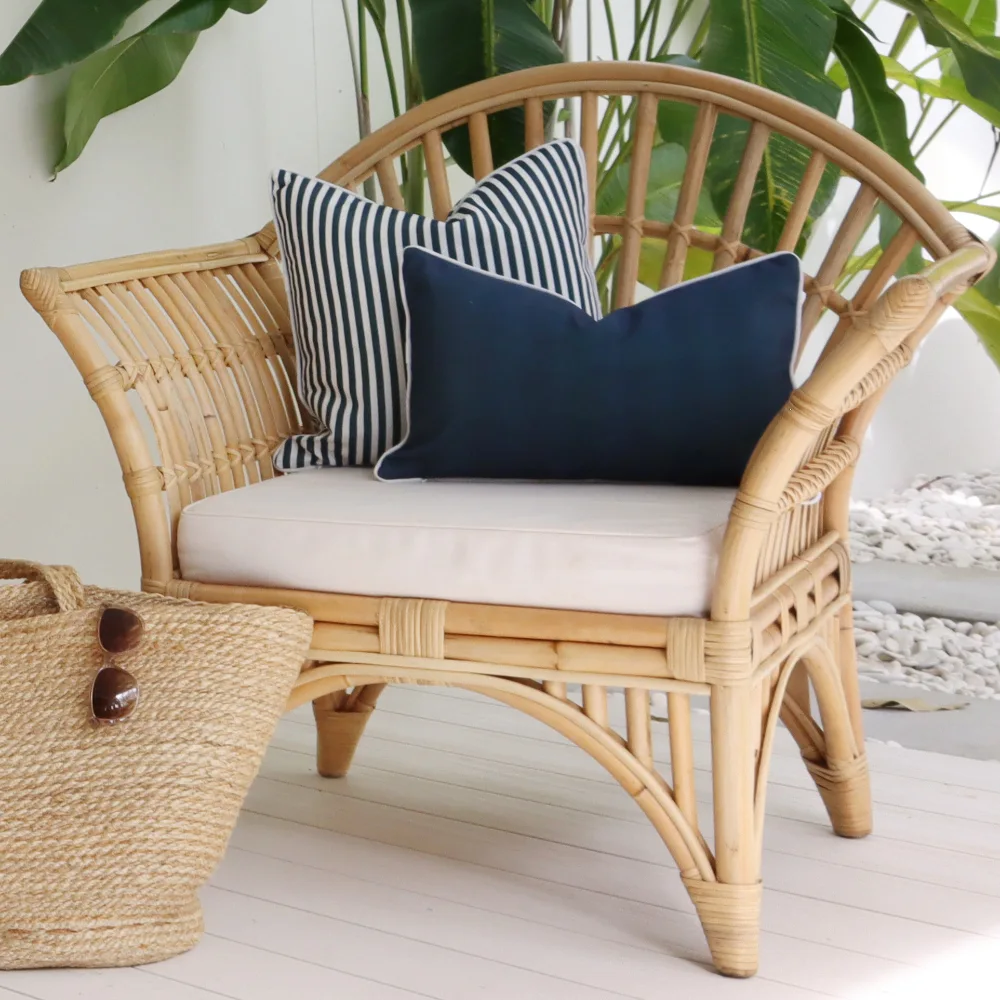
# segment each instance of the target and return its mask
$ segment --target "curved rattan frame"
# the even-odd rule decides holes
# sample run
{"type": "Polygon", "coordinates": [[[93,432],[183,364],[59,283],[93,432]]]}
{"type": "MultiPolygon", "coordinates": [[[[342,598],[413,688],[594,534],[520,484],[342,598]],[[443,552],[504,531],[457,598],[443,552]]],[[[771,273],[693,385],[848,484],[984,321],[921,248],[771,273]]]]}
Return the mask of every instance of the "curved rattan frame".
{"type": "Polygon", "coordinates": [[[717,269],[758,254],[741,240],[747,203],[770,136],[782,133],[811,151],[778,248],[794,249],[827,163],[858,180],[858,191],[815,276],[807,278],[802,330],[807,337],[826,309],[839,317],[819,363],[762,437],[731,511],[708,618],[664,618],[212,585],[181,579],[174,546],[176,520],[191,501],[271,477],[270,452],[282,438],[310,426],[295,397],[293,348],[273,226],[245,240],[187,251],[151,254],[77,267],[24,272],[23,291],[70,352],[106,422],[119,457],[139,534],[144,589],[208,601],[295,605],[316,620],[313,647],[289,706],[312,700],[317,723],[319,771],[333,777],[345,772],[385,683],[455,684],[495,697],[547,723],[592,755],[637,800],[673,855],[705,928],[714,962],[725,974],[750,975],[756,969],[764,806],[768,766],[779,716],[795,737],[840,835],[862,836],[871,823],[851,620],[847,501],[862,440],[884,390],[949,303],[992,265],[992,255],[900,165],[851,130],[793,101],[738,81],[676,66],[632,62],[549,66],[489,80],[424,104],[365,139],[323,172],[324,179],[355,188],[374,175],[387,204],[402,206],[396,161],[418,144],[424,152],[433,213],[443,218],[452,206],[441,133],[467,124],[475,176],[493,169],[487,114],[508,107],[523,107],[528,148],[545,141],[545,101],[573,102],[594,199],[602,98],[629,102],[636,144],[623,217],[593,217],[593,232],[620,237],[615,306],[632,301],[643,235],[668,241],[660,287],[680,281],[690,245],[712,252],[717,269]],[[687,101],[698,108],[675,218],[668,224],[644,219],[646,186],[659,100],[687,101]],[[694,213],[719,113],[751,122],[737,180],[718,235],[695,228],[694,213]],[[695,795],[690,698],[709,695],[712,727],[714,840],[711,849],[701,830],[695,795]],[[837,278],[880,204],[899,216],[899,231],[858,288],[837,290],[837,278]],[[667,692],[671,763],[669,784],[654,765],[649,694],[667,692]],[[893,281],[895,271],[918,243],[934,261],[921,274],[893,281]],[[616,726],[607,704],[610,686],[625,690],[625,724],[616,726]]]}

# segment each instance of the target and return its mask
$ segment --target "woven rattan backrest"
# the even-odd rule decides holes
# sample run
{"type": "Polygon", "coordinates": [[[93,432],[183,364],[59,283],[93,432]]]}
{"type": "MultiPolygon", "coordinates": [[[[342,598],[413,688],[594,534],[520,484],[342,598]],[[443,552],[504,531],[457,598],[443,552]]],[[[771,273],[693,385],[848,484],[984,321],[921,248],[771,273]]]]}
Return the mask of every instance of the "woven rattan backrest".
{"type": "MultiPolygon", "coordinates": [[[[592,216],[593,233],[614,243],[613,306],[634,301],[644,238],[666,241],[657,286],[667,287],[681,281],[691,248],[711,253],[714,270],[742,262],[763,251],[744,242],[744,218],[769,143],[794,142],[803,148],[801,179],[789,205],[778,249],[796,249],[824,174],[832,165],[856,181],[856,193],[815,274],[807,277],[802,332],[807,336],[827,308],[842,317],[833,342],[870,308],[917,243],[935,260],[974,241],[912,175],[857,134],[807,107],[734,80],[682,67],[635,63],[555,65],[492,79],[420,106],[364,140],[321,173],[325,179],[357,190],[374,177],[385,203],[402,208],[401,159],[419,147],[426,170],[429,210],[438,218],[446,217],[454,200],[444,138],[450,130],[467,126],[474,176],[480,179],[494,168],[488,115],[509,108],[522,115],[527,148],[546,141],[554,101],[566,110],[557,128],[575,131],[586,154],[593,207],[608,115],[628,118],[634,142],[623,213],[592,216]],[[661,101],[692,107],[693,130],[674,215],[670,221],[646,219],[647,187],[661,101]],[[717,232],[694,225],[712,144],[722,122],[748,121],[740,165],[717,232]],[[899,231],[864,280],[838,289],[842,272],[878,211],[896,215],[899,231]]],[[[74,357],[112,432],[139,525],[146,584],[154,588],[177,571],[174,529],[182,508],[197,499],[273,476],[269,454],[283,437],[308,428],[309,418],[296,403],[293,347],[273,225],[248,240],[189,251],[152,254],[74,268],[25,272],[23,289],[74,357]],[[125,397],[134,389],[149,425],[144,432],[125,397]]],[[[857,456],[833,440],[843,407],[837,405],[792,461],[790,472],[803,467],[779,498],[793,531],[763,546],[755,577],[762,578],[821,536],[824,520],[822,506],[801,503],[857,456]]],[[[907,358],[905,344],[898,355],[842,392],[853,408],[876,394],[907,358]]]]}

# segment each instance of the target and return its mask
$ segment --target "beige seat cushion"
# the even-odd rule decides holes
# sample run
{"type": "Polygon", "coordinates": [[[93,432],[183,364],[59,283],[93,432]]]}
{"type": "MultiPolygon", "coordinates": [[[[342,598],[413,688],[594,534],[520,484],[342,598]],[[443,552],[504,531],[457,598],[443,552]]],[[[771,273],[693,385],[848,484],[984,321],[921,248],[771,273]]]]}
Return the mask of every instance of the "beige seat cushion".
{"type": "Polygon", "coordinates": [[[734,490],[632,485],[469,482],[380,483],[368,469],[344,468],[302,472],[208,498],[185,509],[179,526],[179,554],[183,578],[193,581],[378,596],[422,597],[466,602],[639,614],[696,615],[707,611],[723,532],[734,490]]]}

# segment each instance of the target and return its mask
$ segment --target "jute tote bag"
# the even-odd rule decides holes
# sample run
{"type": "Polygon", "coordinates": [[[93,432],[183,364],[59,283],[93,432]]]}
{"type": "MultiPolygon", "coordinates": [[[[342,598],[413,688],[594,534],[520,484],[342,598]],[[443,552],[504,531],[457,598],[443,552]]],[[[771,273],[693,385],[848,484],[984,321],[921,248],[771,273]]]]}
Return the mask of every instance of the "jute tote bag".
{"type": "Polygon", "coordinates": [[[217,866],[308,648],[312,624],[306,615],[289,609],[205,604],[83,587],[73,569],[0,561],[0,579],[24,579],[21,585],[0,585],[0,968],[133,965],[166,959],[195,945],[203,928],[197,891],[217,866]],[[105,606],[131,609],[145,625],[139,647],[114,661],[133,675],[141,693],[133,715],[115,725],[96,725],[91,712],[91,686],[105,659],[97,639],[98,620],[105,606]]]}

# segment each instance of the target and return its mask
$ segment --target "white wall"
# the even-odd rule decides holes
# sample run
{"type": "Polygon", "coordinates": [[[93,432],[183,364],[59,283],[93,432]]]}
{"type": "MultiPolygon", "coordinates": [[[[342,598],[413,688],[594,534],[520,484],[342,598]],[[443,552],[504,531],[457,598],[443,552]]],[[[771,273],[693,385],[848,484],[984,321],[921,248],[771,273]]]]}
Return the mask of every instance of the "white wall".
{"type": "MultiPolygon", "coordinates": [[[[118,465],[99,414],[63,348],[20,296],[17,277],[23,267],[78,263],[142,251],[191,246],[236,238],[259,229],[268,217],[268,172],[278,165],[313,172],[356,141],[349,66],[339,23],[329,17],[330,0],[271,0],[260,12],[248,18],[232,13],[200,39],[178,80],[165,92],[102,123],[82,159],[50,183],[52,80],[37,80],[0,90],[0,287],[0,451],[0,554],[76,565],[89,582],[135,587],[138,580],[137,545],[118,465]]],[[[37,4],[37,0],[5,0],[0,6],[0,48],[5,44],[37,4]]]]}
{"type": "MultiPolygon", "coordinates": [[[[201,39],[178,81],[158,97],[103,122],[81,160],[50,184],[52,80],[33,81],[0,91],[0,301],[2,348],[0,356],[0,555],[74,564],[90,582],[134,587],[139,577],[135,536],[118,466],[100,418],[62,347],[19,295],[17,274],[26,266],[69,264],[135,252],[230,239],[256,230],[267,217],[267,175],[278,164],[312,172],[350,146],[356,136],[349,66],[336,4],[328,0],[273,0],[249,19],[232,14],[201,39]]],[[[961,320],[951,320],[935,332],[913,368],[892,391],[881,412],[858,478],[862,493],[905,482],[913,474],[1000,465],[1000,379],[961,320]]],[[[979,189],[978,165],[987,162],[986,137],[978,123],[966,123],[928,171],[933,186],[946,197],[966,197],[979,189]]],[[[9,40],[38,0],[6,0],[0,7],[0,40],[9,40]]]]}

